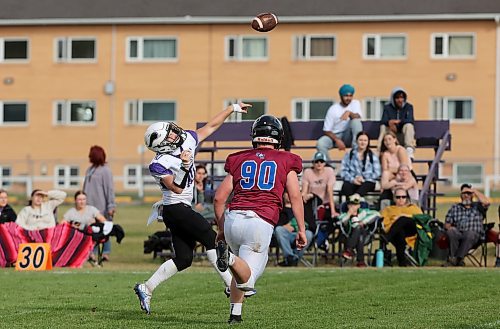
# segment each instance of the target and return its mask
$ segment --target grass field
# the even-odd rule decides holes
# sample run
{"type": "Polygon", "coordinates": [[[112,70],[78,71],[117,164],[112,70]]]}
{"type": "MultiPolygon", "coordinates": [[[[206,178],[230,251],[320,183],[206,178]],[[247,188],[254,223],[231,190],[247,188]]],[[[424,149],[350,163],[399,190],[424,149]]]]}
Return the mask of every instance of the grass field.
{"type": "MultiPolygon", "coordinates": [[[[244,322],[239,326],[249,328],[483,328],[500,328],[499,299],[500,270],[494,268],[482,269],[469,267],[457,269],[435,267],[411,268],[358,269],[349,267],[341,268],[330,265],[312,269],[303,268],[283,269],[270,265],[257,285],[258,294],[247,301],[243,311],[244,322]]],[[[113,244],[112,260],[101,268],[93,268],[87,264],[81,269],[57,269],[47,272],[17,272],[12,269],[0,269],[0,328],[225,328],[228,315],[228,301],[222,291],[222,285],[215,273],[202,261],[195,262],[193,267],[175,276],[156,290],[152,300],[152,316],[141,313],[137,299],[132,290],[133,284],[148,278],[162,261],[142,253],[142,244],[147,235],[164,228],[158,223],[146,228],[145,223],[149,210],[149,206],[121,206],[115,219],[126,229],[126,236],[121,245],[113,244]]]]}

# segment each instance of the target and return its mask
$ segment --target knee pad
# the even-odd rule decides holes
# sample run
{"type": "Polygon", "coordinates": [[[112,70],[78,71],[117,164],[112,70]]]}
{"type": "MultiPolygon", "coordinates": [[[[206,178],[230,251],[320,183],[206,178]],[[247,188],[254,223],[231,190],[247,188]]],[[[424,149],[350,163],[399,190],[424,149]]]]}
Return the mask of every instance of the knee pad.
{"type": "Polygon", "coordinates": [[[254,290],[255,282],[255,280],[252,274],[251,274],[249,279],[247,282],[243,283],[236,283],[236,287],[240,290],[245,291],[250,291],[254,290]]]}

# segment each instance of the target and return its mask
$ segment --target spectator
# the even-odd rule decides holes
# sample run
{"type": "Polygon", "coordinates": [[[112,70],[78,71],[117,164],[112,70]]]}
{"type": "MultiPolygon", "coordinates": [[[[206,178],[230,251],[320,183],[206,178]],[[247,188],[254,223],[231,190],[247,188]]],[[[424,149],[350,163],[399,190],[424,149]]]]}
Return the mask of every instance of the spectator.
{"type": "MultiPolygon", "coordinates": [[[[115,196],[112,172],[106,162],[106,153],[102,147],[95,145],[90,148],[89,155],[91,166],[87,169],[82,191],[87,195],[87,204],[91,205],[97,208],[102,215],[109,221],[112,221],[115,213],[115,196]]],[[[111,242],[107,241],[103,247],[103,261],[109,261],[109,255],[111,251],[111,242]]],[[[97,246],[94,250],[94,254],[98,253],[97,246]]]]}
{"type": "Polygon", "coordinates": [[[390,101],[384,105],[382,117],[380,124],[380,132],[378,144],[380,148],[382,144],[382,140],[387,132],[390,131],[397,135],[400,142],[405,148],[409,158],[413,158],[414,150],[414,116],[412,104],[407,102],[407,93],[402,87],[396,87],[391,92],[390,101]]]}
{"type": "Polygon", "coordinates": [[[382,209],[389,205],[391,201],[387,202],[387,200],[392,200],[393,190],[397,188],[401,188],[405,190],[408,194],[412,203],[417,203],[419,199],[419,195],[418,184],[417,182],[411,173],[410,168],[405,164],[401,164],[398,169],[397,174],[392,179],[388,180],[388,175],[383,175],[381,181],[381,187],[383,190],[380,198],[381,208],[382,209]]]}
{"type": "Polygon", "coordinates": [[[347,211],[339,215],[340,224],[347,228],[346,232],[348,235],[344,250],[342,254],[342,257],[349,260],[353,258],[354,254],[353,249],[356,248],[356,258],[358,267],[366,267],[366,263],[364,261],[364,246],[366,237],[368,234],[367,226],[374,222],[380,215],[377,211],[366,208],[361,208],[362,197],[358,194],[353,194],[348,198],[347,205],[347,211]]]}
{"type": "Polygon", "coordinates": [[[82,231],[86,228],[85,227],[97,222],[104,223],[106,219],[99,211],[95,206],[87,205],[87,198],[86,194],[82,191],[77,191],[74,196],[75,203],[74,207],[70,209],[64,214],[63,219],[73,226],[73,227],[82,231]]]}
{"type": "Polygon", "coordinates": [[[202,215],[206,219],[210,222],[213,222],[215,218],[213,204],[206,202],[205,200],[207,181],[207,176],[208,176],[206,167],[203,165],[197,165],[195,175],[195,189],[193,195],[193,199],[192,206],[194,210],[202,215]]]}
{"type": "MultiPolygon", "coordinates": [[[[318,205],[326,203],[330,209],[332,219],[338,215],[335,209],[333,190],[336,181],[336,177],[334,169],[326,166],[326,156],[321,152],[315,152],[313,159],[313,167],[305,169],[302,178],[302,198],[306,208],[310,207],[312,202],[318,197],[320,201],[318,205]]],[[[327,247],[325,244],[328,234],[333,230],[333,226],[330,224],[320,230],[316,241],[317,245],[323,248],[327,247]]]]}
{"type": "Polygon", "coordinates": [[[17,217],[16,213],[12,207],[8,204],[8,194],[6,190],[0,189],[0,224],[8,222],[15,222],[17,217]]]}
{"type": "Polygon", "coordinates": [[[383,223],[385,235],[385,240],[392,243],[396,249],[396,254],[399,266],[407,266],[408,262],[405,256],[405,249],[407,244],[413,248],[415,244],[415,237],[417,233],[416,225],[412,218],[413,215],[418,214],[422,214],[422,210],[417,206],[409,202],[409,197],[406,190],[398,186],[394,191],[394,199],[395,205],[389,206],[380,211],[383,218],[383,223]]]}
{"type": "Polygon", "coordinates": [[[462,184],[460,190],[461,202],[451,206],[446,215],[445,223],[444,227],[449,241],[449,258],[445,266],[449,265],[454,266],[465,266],[463,259],[470,249],[479,241],[480,237],[484,234],[483,221],[490,203],[489,199],[483,194],[477,190],[472,188],[472,184],[462,184]],[[474,202],[474,197],[477,197],[478,201],[474,202]]]}
{"type": "Polygon", "coordinates": [[[356,193],[362,196],[366,195],[367,193],[375,190],[376,184],[380,177],[381,171],[380,161],[377,155],[372,152],[370,148],[370,140],[368,134],[362,131],[358,133],[356,137],[357,145],[343,156],[341,176],[344,180],[340,194],[341,200],[343,196],[348,197],[356,193]]]}
{"type": "Polygon", "coordinates": [[[388,131],[383,137],[383,143],[381,146],[380,155],[382,170],[382,175],[389,175],[389,180],[396,174],[398,169],[401,164],[406,164],[411,168],[411,162],[407,154],[402,146],[400,146],[396,136],[392,131],[388,131]]]}
{"type": "Polygon", "coordinates": [[[355,144],[356,142],[355,138],[362,129],[361,116],[361,106],[359,100],[354,100],[353,95],[355,91],[354,87],[345,83],[339,88],[340,103],[335,103],[328,109],[323,127],[324,135],[317,142],[316,149],[325,155],[327,160],[329,160],[328,150],[336,147],[340,150],[345,150],[345,148],[355,144]]]}
{"type": "Polygon", "coordinates": [[[284,260],[277,265],[282,266],[297,266],[299,261],[303,256],[304,252],[310,244],[314,235],[313,230],[315,226],[314,222],[311,223],[305,222],[306,230],[307,244],[303,249],[298,250],[295,243],[298,231],[298,224],[296,219],[293,215],[292,206],[287,192],[284,192],[283,199],[284,206],[280,214],[280,219],[277,226],[275,228],[274,233],[279,246],[283,253],[284,260]]]}
{"type": "Polygon", "coordinates": [[[16,220],[16,224],[26,230],[40,230],[50,228],[56,226],[56,221],[54,216],[54,212],[57,206],[64,202],[66,195],[65,191],[53,190],[47,192],[39,189],[34,189],[31,194],[31,198],[27,206],[22,209],[19,213],[16,220]]]}

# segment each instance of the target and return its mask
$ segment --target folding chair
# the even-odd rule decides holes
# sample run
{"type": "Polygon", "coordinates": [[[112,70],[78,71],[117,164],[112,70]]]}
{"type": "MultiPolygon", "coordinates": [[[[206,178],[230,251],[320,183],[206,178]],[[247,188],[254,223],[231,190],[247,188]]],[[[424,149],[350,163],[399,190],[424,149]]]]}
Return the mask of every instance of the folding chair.
{"type": "MultiPolygon", "coordinates": [[[[483,222],[484,234],[480,238],[476,244],[470,249],[465,258],[469,260],[474,266],[481,267],[487,267],[487,242],[495,242],[494,237],[497,234],[493,232],[494,223],[486,223],[487,219],[485,215],[483,222]]],[[[498,239],[498,237],[495,238],[498,239]]]]}

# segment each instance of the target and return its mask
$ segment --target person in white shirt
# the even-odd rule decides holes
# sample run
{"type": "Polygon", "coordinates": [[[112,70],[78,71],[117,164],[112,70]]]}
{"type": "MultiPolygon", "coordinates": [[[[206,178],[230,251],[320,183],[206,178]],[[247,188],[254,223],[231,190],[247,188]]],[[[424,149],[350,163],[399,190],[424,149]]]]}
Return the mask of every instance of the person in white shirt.
{"type": "Polygon", "coordinates": [[[356,144],[355,136],[362,130],[361,113],[361,105],[359,100],[352,99],[355,91],[353,85],[345,84],[339,88],[340,103],[335,103],[328,109],[323,127],[324,135],[318,139],[316,146],[317,150],[325,155],[329,161],[328,150],[336,147],[341,151],[356,144]]]}

